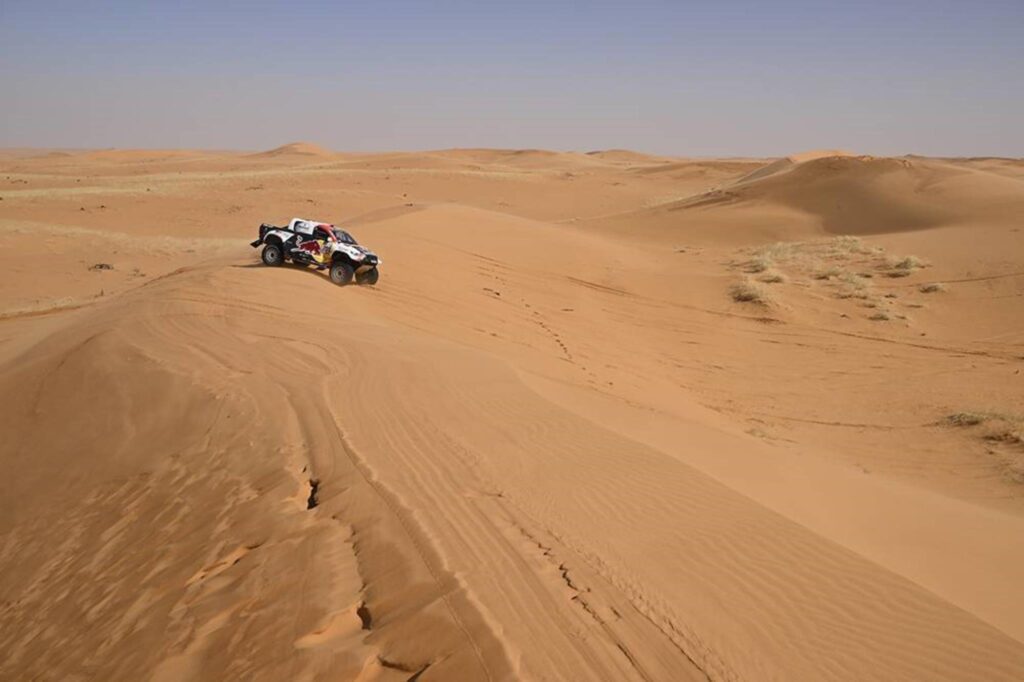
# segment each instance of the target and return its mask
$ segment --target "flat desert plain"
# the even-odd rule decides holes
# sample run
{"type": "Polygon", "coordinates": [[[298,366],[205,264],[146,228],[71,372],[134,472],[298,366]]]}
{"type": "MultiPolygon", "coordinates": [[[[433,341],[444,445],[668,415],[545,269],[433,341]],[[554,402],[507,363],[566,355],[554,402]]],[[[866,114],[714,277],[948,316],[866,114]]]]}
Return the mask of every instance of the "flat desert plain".
{"type": "Polygon", "coordinates": [[[1024,669],[1024,161],[998,158],[875,158],[830,149],[779,159],[687,159],[617,151],[465,150],[349,155],[298,142],[268,152],[5,150],[0,165],[0,679],[25,680],[1021,680],[1024,669]],[[283,223],[295,216],[338,224],[382,257],[378,285],[339,287],[314,269],[264,266],[250,245],[261,222],[283,223]]]}

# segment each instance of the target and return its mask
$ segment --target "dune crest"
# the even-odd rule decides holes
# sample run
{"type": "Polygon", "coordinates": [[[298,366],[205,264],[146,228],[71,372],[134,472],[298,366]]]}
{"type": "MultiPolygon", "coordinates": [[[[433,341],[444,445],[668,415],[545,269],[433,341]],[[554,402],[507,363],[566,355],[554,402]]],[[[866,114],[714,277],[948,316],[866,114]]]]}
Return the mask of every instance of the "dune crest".
{"type": "Polygon", "coordinates": [[[788,155],[784,158],[795,164],[803,163],[823,158],[846,157],[857,156],[854,154],[845,150],[833,149],[824,149],[822,150],[811,150],[804,152],[788,155]]]}
{"type": "Polygon", "coordinates": [[[293,142],[262,152],[254,154],[255,157],[265,157],[269,158],[287,156],[299,156],[328,157],[334,154],[330,151],[313,143],[305,142],[293,142]]]}

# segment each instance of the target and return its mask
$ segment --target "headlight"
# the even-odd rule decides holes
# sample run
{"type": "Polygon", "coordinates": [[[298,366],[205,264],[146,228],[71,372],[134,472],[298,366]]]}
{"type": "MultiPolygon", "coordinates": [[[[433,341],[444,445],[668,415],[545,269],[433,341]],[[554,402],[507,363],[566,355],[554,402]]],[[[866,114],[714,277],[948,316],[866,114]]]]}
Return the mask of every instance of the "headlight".
{"type": "Polygon", "coordinates": [[[355,252],[350,252],[350,256],[355,260],[360,261],[364,259],[366,255],[360,252],[357,252],[353,251],[355,252]]]}

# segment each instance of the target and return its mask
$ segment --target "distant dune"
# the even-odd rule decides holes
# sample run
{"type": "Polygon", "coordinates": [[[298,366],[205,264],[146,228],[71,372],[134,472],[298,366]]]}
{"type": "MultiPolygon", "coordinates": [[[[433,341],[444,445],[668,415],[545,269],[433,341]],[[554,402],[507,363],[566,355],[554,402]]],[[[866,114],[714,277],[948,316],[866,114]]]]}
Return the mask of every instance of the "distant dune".
{"type": "Polygon", "coordinates": [[[798,165],[806,162],[826,158],[836,158],[849,157],[854,155],[841,150],[815,150],[783,157],[737,180],[735,184],[761,179],[775,174],[789,170],[798,165]]]}
{"type": "Polygon", "coordinates": [[[784,158],[795,164],[799,164],[824,158],[847,157],[856,156],[852,153],[844,150],[832,149],[826,149],[822,150],[813,150],[792,154],[784,158]]]}
{"type": "Polygon", "coordinates": [[[733,201],[764,201],[788,206],[819,217],[826,231],[845,234],[868,234],[927,228],[969,219],[980,220],[1003,220],[1024,209],[1024,185],[989,173],[962,169],[935,160],[884,158],[844,155],[787,158],[785,166],[776,166],[772,172],[758,171],[741,179],[727,189],[733,201]]]}
{"type": "Polygon", "coordinates": [[[262,157],[269,158],[287,156],[327,157],[334,156],[332,152],[315,144],[307,142],[293,142],[262,152],[250,155],[256,157],[262,157]]]}
{"type": "MultiPolygon", "coordinates": [[[[784,157],[701,192],[628,214],[603,218],[604,222],[664,226],[684,220],[704,222],[739,219],[735,212],[747,214],[752,227],[767,219],[773,226],[781,220],[780,210],[790,211],[790,234],[796,235],[809,229],[822,229],[828,233],[862,235],[900,232],[955,224],[966,221],[1004,224],[1024,212],[1024,173],[1012,162],[980,162],[959,164],[939,159],[858,156],[828,151],[784,157]],[[686,218],[680,211],[693,213],[686,218]]],[[[677,172],[693,172],[695,165],[644,169],[645,174],[675,168],[677,172]]]]}
{"type": "Polygon", "coordinates": [[[637,164],[648,164],[663,163],[672,161],[672,158],[623,149],[610,149],[608,150],[599,150],[587,152],[586,155],[608,161],[620,163],[637,164]]]}
{"type": "Polygon", "coordinates": [[[177,149],[157,150],[108,148],[88,152],[74,156],[74,160],[85,163],[94,162],[121,164],[142,164],[180,161],[189,159],[213,156],[217,153],[204,150],[183,150],[177,149]]]}

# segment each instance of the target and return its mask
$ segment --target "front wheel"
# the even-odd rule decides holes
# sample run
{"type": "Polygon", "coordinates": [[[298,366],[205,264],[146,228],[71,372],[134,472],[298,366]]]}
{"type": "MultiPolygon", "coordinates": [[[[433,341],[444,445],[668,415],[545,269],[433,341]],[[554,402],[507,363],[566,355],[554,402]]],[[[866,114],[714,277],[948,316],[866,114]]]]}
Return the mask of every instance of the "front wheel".
{"type": "Polygon", "coordinates": [[[269,244],[264,247],[261,256],[262,262],[268,266],[280,266],[283,262],[283,252],[280,246],[276,244],[269,244]]]}
{"type": "Polygon", "coordinates": [[[357,284],[373,286],[379,281],[379,272],[376,267],[364,272],[356,275],[357,284]]]}
{"type": "Polygon", "coordinates": [[[342,262],[337,262],[331,265],[330,272],[330,279],[336,284],[342,286],[349,284],[352,280],[354,275],[354,270],[349,264],[342,262]]]}

